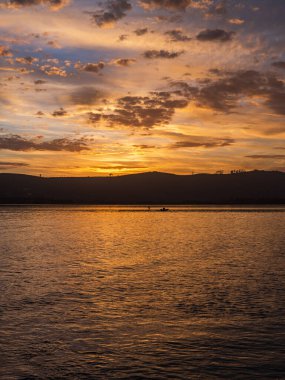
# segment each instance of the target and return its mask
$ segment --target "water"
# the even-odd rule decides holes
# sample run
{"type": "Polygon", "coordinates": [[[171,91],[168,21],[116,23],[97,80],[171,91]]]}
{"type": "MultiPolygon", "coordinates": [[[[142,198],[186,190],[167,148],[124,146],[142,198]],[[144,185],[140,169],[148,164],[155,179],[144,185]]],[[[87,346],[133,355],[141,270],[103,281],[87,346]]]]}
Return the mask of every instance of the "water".
{"type": "Polygon", "coordinates": [[[177,208],[168,213],[148,212],[145,208],[85,207],[4,207],[0,208],[1,251],[0,256],[1,269],[0,320],[0,380],[66,379],[285,379],[284,357],[285,351],[284,288],[285,282],[284,249],[285,245],[284,226],[285,216],[284,209],[274,208],[177,208]]]}

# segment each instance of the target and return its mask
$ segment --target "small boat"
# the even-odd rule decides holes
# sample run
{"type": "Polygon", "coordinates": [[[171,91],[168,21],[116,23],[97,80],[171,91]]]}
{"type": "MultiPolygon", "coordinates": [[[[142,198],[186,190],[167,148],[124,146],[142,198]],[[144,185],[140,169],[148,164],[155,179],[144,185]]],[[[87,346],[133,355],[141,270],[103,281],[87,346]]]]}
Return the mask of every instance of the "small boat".
{"type": "Polygon", "coordinates": [[[165,212],[169,211],[170,210],[166,208],[164,207],[162,208],[158,211],[165,212]]]}

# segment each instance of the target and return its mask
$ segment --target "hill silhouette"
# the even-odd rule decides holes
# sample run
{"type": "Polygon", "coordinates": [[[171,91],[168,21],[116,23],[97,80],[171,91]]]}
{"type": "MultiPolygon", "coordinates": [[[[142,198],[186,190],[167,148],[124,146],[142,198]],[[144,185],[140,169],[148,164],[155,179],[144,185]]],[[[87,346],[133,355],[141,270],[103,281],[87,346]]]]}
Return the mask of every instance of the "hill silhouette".
{"type": "Polygon", "coordinates": [[[110,177],[60,178],[47,178],[16,174],[0,174],[0,204],[7,204],[97,204],[267,204],[278,204],[285,203],[285,173],[281,172],[259,171],[233,174],[213,174],[179,175],[155,172],[110,177]]]}

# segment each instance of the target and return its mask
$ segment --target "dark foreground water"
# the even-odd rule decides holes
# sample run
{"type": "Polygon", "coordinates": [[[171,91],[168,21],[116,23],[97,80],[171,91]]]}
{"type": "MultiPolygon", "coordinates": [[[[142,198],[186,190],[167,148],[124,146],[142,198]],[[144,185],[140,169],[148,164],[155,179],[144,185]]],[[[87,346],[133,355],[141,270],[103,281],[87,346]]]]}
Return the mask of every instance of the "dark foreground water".
{"type": "Polygon", "coordinates": [[[178,210],[167,213],[149,212],[143,209],[78,207],[1,207],[0,212],[1,251],[0,256],[0,380],[66,379],[285,379],[285,301],[284,297],[285,279],[285,236],[284,231],[285,213],[272,210],[238,209],[178,210]]]}

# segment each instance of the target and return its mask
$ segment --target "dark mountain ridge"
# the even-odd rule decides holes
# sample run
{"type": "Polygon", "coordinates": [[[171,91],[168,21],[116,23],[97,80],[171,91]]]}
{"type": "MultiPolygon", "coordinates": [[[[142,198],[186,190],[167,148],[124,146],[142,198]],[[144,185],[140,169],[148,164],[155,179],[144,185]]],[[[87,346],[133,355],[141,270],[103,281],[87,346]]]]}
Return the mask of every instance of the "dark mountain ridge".
{"type": "Polygon", "coordinates": [[[110,177],[48,178],[17,174],[0,174],[0,204],[62,204],[157,204],[285,204],[285,173],[268,171],[252,171],[243,173],[227,174],[211,174],[179,175],[155,172],[110,177]]]}

